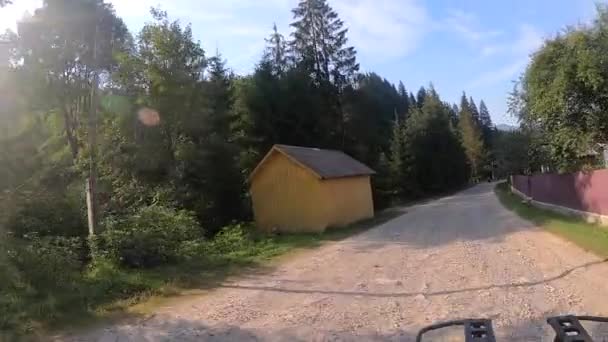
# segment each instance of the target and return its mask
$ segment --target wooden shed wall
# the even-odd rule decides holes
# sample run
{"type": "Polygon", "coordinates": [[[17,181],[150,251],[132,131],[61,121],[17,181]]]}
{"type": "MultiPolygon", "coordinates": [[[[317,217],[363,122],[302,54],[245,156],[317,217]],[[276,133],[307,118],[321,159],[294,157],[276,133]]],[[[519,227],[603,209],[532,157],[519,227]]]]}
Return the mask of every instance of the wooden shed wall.
{"type": "Polygon", "coordinates": [[[374,208],[372,196],[371,184],[369,176],[361,176],[359,177],[353,177],[332,179],[322,181],[322,189],[324,194],[328,216],[327,221],[329,227],[338,227],[343,226],[365,219],[374,217],[374,208]]]}
{"type": "Polygon", "coordinates": [[[325,180],[319,179],[312,171],[297,164],[279,152],[274,152],[264,163],[262,167],[252,179],[250,191],[252,198],[253,210],[256,222],[260,229],[268,231],[275,229],[285,232],[320,232],[329,227],[341,227],[365,219],[373,217],[374,213],[370,176],[350,177],[325,180]]]}
{"type": "Polygon", "coordinates": [[[308,232],[323,231],[327,225],[327,212],[325,208],[325,195],[320,180],[310,171],[296,164],[278,152],[274,152],[265,162],[251,181],[250,193],[252,197],[254,215],[258,227],[263,230],[269,230],[276,229],[287,232],[308,232]]]}

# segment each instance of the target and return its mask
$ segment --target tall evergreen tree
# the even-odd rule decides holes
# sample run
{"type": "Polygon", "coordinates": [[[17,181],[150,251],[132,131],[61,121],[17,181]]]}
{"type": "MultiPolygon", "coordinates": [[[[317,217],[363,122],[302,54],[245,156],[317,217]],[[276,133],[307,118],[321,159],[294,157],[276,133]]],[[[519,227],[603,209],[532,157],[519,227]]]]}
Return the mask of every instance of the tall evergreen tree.
{"type": "Polygon", "coordinates": [[[480,123],[482,127],[492,128],[493,126],[491,116],[487,107],[484,101],[482,100],[481,99],[479,110],[480,123]]]}
{"type": "Polygon", "coordinates": [[[406,161],[404,139],[404,125],[397,116],[393,123],[390,145],[390,157],[388,162],[389,178],[389,183],[393,190],[393,195],[401,197],[403,195],[404,187],[403,181],[407,181],[404,178],[404,164],[406,161]]]}
{"type": "Polygon", "coordinates": [[[449,115],[450,121],[451,126],[454,131],[458,131],[458,112],[459,114],[458,106],[455,104],[450,105],[449,103],[446,103],[446,109],[449,115]]]}
{"type": "Polygon", "coordinates": [[[404,98],[408,98],[408,93],[402,81],[400,81],[398,85],[398,92],[400,96],[400,97],[404,98]]]}
{"type": "Polygon", "coordinates": [[[333,84],[340,90],[353,81],[359,66],[356,59],[356,52],[353,46],[348,46],[347,34],[348,30],[344,26],[343,21],[339,19],[338,15],[328,4],[326,0],[300,0],[299,4],[293,9],[294,21],[291,25],[294,29],[290,44],[295,62],[313,75],[316,81],[322,84],[327,83],[333,84]]]}
{"type": "Polygon", "coordinates": [[[191,171],[198,174],[191,174],[191,178],[186,179],[189,192],[195,194],[193,210],[198,214],[200,221],[206,225],[207,232],[213,234],[223,226],[234,220],[242,217],[243,209],[241,196],[244,184],[237,166],[238,150],[236,145],[231,142],[231,113],[234,103],[234,97],[232,83],[233,78],[219,52],[215,56],[209,59],[209,74],[204,95],[208,102],[206,106],[207,118],[206,125],[209,132],[204,139],[197,144],[194,158],[187,161],[195,166],[191,171]]]}
{"type": "Polygon", "coordinates": [[[297,68],[311,76],[320,90],[322,95],[320,99],[321,105],[320,115],[317,124],[321,130],[328,132],[321,141],[315,143],[329,147],[345,148],[347,135],[346,128],[348,118],[344,111],[342,99],[345,89],[353,85],[359,66],[356,59],[356,52],[353,46],[348,46],[347,31],[338,15],[328,4],[326,0],[301,0],[298,5],[293,11],[294,21],[291,25],[294,30],[290,44],[293,59],[297,68]]]}
{"type": "Polygon", "coordinates": [[[408,188],[405,193],[422,194],[433,193],[445,189],[454,187],[462,184],[468,179],[468,170],[466,164],[466,157],[462,147],[450,125],[450,121],[446,106],[442,102],[436,94],[427,96],[421,109],[416,109],[408,119],[405,130],[404,139],[405,150],[404,154],[406,157],[404,183],[408,188]]]}
{"type": "Polygon", "coordinates": [[[397,89],[399,95],[400,101],[400,105],[398,110],[400,117],[401,120],[405,120],[408,114],[410,107],[410,102],[409,98],[408,93],[403,83],[403,82],[400,81],[397,89]]]}
{"type": "Polygon", "coordinates": [[[492,142],[492,135],[494,131],[494,125],[493,125],[490,113],[484,101],[481,100],[479,108],[479,122],[485,144],[488,148],[492,142]]]}
{"type": "Polygon", "coordinates": [[[464,147],[466,153],[473,177],[479,177],[481,173],[483,165],[484,151],[482,136],[472,111],[473,106],[471,104],[467,99],[466,95],[462,94],[459,117],[459,129],[463,147],[464,147]]]}
{"type": "Polygon", "coordinates": [[[287,43],[284,37],[278,30],[275,23],[273,26],[273,31],[269,38],[265,39],[266,41],[266,47],[263,59],[272,65],[275,73],[278,75],[282,75],[283,73],[287,71],[288,65],[288,50],[287,43]]]}
{"type": "Polygon", "coordinates": [[[345,92],[344,101],[344,111],[348,119],[345,151],[352,154],[373,167],[378,161],[379,152],[388,152],[389,138],[391,134],[391,125],[395,117],[401,119],[404,115],[400,114],[399,109],[401,99],[398,92],[392,84],[375,73],[360,75],[357,86],[345,92]]]}
{"type": "Polygon", "coordinates": [[[422,108],[427,97],[427,90],[423,87],[421,87],[418,91],[416,97],[416,104],[418,108],[422,108]]]}
{"type": "Polygon", "coordinates": [[[480,123],[480,116],[479,111],[472,97],[470,97],[468,102],[472,116],[475,121],[479,126],[480,123]]]}
{"type": "Polygon", "coordinates": [[[414,108],[418,106],[418,104],[416,98],[412,92],[410,92],[409,95],[409,100],[410,108],[414,108]]]}
{"type": "MultiPolygon", "coordinates": [[[[241,214],[242,180],[238,171],[235,146],[231,142],[230,127],[233,103],[232,78],[220,54],[207,59],[201,46],[194,40],[190,26],[183,27],[177,22],[170,22],[165,12],[153,10],[154,22],[146,24],[140,33],[136,53],[123,59],[121,71],[116,75],[122,83],[134,83],[138,103],[148,109],[141,114],[158,118],[154,121],[143,118],[134,141],[129,149],[135,168],[115,168],[131,171],[117,180],[112,170],[103,175],[114,183],[121,181],[127,183],[134,179],[145,189],[154,189],[158,187],[173,187],[172,198],[179,206],[195,212],[208,233],[212,233],[241,214]]],[[[150,201],[155,194],[144,193],[131,196],[148,197],[145,201],[150,201]]],[[[122,140],[129,141],[129,136],[125,134],[122,140]]],[[[111,158],[105,162],[114,162],[111,158]]]]}

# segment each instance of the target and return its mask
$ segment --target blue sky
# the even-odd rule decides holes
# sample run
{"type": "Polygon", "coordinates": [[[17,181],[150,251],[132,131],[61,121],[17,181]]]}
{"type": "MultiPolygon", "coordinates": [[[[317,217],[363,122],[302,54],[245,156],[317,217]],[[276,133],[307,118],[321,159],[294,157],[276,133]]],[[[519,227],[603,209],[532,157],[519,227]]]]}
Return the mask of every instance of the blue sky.
{"type": "MultiPolygon", "coordinates": [[[[330,5],[336,9],[349,28],[350,43],[356,47],[363,71],[374,71],[393,82],[403,81],[407,89],[415,92],[421,85],[432,83],[445,100],[457,102],[463,90],[474,97],[478,104],[481,98],[486,102],[496,123],[512,123],[516,121],[506,113],[506,99],[513,82],[524,69],[531,53],[541,46],[544,38],[549,37],[568,25],[587,22],[594,17],[594,0],[428,0],[329,0],[330,5]]],[[[158,5],[169,13],[170,17],[192,25],[194,33],[209,54],[214,54],[217,49],[224,55],[232,69],[241,74],[250,72],[259,60],[264,46],[264,41],[275,22],[285,35],[289,35],[289,24],[292,18],[290,10],[296,5],[298,0],[111,0],[117,11],[133,32],[137,32],[146,21],[150,20],[149,8],[158,5]]],[[[14,0],[15,4],[0,10],[0,30],[15,27],[15,23],[27,11],[31,11],[41,4],[42,0],[14,0]]]]}

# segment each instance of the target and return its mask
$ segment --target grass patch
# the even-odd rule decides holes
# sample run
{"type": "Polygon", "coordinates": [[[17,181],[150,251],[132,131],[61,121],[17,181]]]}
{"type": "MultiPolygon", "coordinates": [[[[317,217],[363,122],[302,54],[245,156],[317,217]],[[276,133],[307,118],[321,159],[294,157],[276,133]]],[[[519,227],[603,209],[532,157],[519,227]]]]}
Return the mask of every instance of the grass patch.
{"type": "MultiPolygon", "coordinates": [[[[50,281],[30,281],[22,278],[31,276],[27,271],[7,270],[14,274],[14,281],[10,282],[10,286],[0,287],[0,309],[5,318],[0,320],[0,336],[22,336],[52,331],[87,327],[97,322],[123,318],[127,315],[152,311],[159,297],[168,297],[192,290],[202,290],[211,289],[224,282],[227,277],[249,273],[262,274],[273,270],[272,260],[295,251],[318,247],[327,242],[338,241],[361,232],[398,216],[402,212],[389,210],[377,214],[376,218],[343,228],[330,229],[323,233],[264,235],[248,231],[246,225],[236,226],[208,242],[194,245],[191,257],[179,263],[145,270],[120,267],[115,263],[102,259],[87,265],[84,270],[66,275],[66,281],[54,286],[49,286],[50,281]],[[131,310],[137,303],[143,310],[131,310]]],[[[4,270],[2,266],[11,266],[0,259],[0,274],[4,270]]]]}
{"type": "Polygon", "coordinates": [[[495,191],[501,203],[507,208],[515,212],[523,218],[534,223],[540,227],[548,231],[571,241],[583,249],[590,251],[602,257],[608,257],[608,229],[594,224],[590,224],[578,218],[557,213],[543,209],[534,207],[522,201],[520,197],[512,193],[507,183],[501,183],[496,186],[495,191]]]}

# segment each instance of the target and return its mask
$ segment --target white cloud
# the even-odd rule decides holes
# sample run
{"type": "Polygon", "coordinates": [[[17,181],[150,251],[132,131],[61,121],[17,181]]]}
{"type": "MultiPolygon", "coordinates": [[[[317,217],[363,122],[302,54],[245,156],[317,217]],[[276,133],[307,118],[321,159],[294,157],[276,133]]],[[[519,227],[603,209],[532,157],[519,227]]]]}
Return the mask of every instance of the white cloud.
{"type": "MultiPolygon", "coordinates": [[[[259,17],[259,13],[279,13],[283,16],[289,16],[293,0],[171,0],[105,0],[113,3],[118,15],[125,20],[135,35],[143,24],[151,19],[149,12],[151,7],[159,7],[168,13],[170,20],[176,19],[185,24],[192,23],[195,39],[199,39],[208,55],[213,55],[217,49],[228,61],[228,65],[239,73],[249,72],[261,56],[265,43],[264,39],[271,33],[272,19],[268,20],[259,17]]],[[[279,25],[280,29],[284,29],[283,25],[279,25]]]]}
{"type": "Polygon", "coordinates": [[[349,28],[349,35],[350,43],[356,47],[361,53],[371,55],[377,58],[392,58],[405,56],[414,51],[418,46],[425,33],[430,30],[431,21],[425,7],[416,0],[335,0],[331,4],[349,28]]]}
{"type": "Polygon", "coordinates": [[[484,46],[481,51],[482,57],[489,57],[495,55],[508,53],[509,54],[521,55],[523,54],[527,55],[539,48],[543,42],[543,36],[541,32],[531,25],[524,24],[519,27],[518,37],[513,41],[488,44],[484,46]]]}
{"type": "Polygon", "coordinates": [[[483,73],[477,78],[468,84],[467,88],[473,89],[490,85],[505,81],[514,78],[527,64],[528,60],[527,58],[523,58],[503,66],[495,70],[483,73]]]}
{"type": "Polygon", "coordinates": [[[168,0],[106,0],[108,2],[112,3],[121,17],[149,17],[149,9],[152,7],[159,7],[168,12],[171,17],[187,17],[189,21],[202,20],[222,20],[234,17],[234,12],[237,10],[267,8],[274,8],[281,9],[289,7],[290,0],[266,0],[262,1],[252,0],[168,0]]]}
{"type": "MultiPolygon", "coordinates": [[[[145,22],[151,19],[149,12],[151,7],[159,7],[168,12],[170,18],[178,19],[183,23],[192,23],[195,34],[199,37],[206,48],[214,50],[221,42],[231,49],[241,45],[243,51],[235,56],[231,53],[226,53],[229,60],[245,59],[252,65],[256,62],[251,59],[258,57],[272,26],[272,21],[277,21],[279,28],[285,35],[289,34],[290,10],[297,5],[298,0],[105,0],[112,3],[118,15],[124,20],[135,34],[145,22]],[[256,53],[251,52],[256,48],[260,51],[256,53]]],[[[424,35],[432,29],[432,22],[426,9],[418,0],[332,0],[330,4],[339,14],[349,29],[349,41],[364,56],[373,56],[373,60],[395,58],[405,56],[413,52],[419,45],[424,35]]],[[[16,4],[0,10],[0,29],[7,27],[14,28],[16,20],[27,10],[31,11],[41,5],[42,0],[17,0],[16,4]]]]}
{"type": "Polygon", "coordinates": [[[450,32],[455,32],[471,43],[478,43],[501,36],[503,32],[499,30],[489,30],[481,29],[479,21],[475,14],[459,10],[450,10],[448,17],[437,24],[438,28],[450,32]]]}
{"type": "Polygon", "coordinates": [[[518,39],[515,44],[516,52],[529,54],[542,46],[544,40],[543,35],[541,32],[531,25],[525,24],[520,26],[520,34],[518,39]]]}
{"type": "Polygon", "coordinates": [[[543,42],[543,37],[541,32],[531,25],[524,24],[519,27],[518,35],[514,41],[498,44],[485,46],[482,50],[482,56],[487,57],[501,54],[507,57],[512,61],[494,70],[483,73],[469,84],[469,88],[477,88],[515,79],[520,72],[525,68],[529,60],[529,55],[542,46],[543,42]]]}

